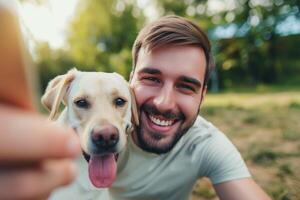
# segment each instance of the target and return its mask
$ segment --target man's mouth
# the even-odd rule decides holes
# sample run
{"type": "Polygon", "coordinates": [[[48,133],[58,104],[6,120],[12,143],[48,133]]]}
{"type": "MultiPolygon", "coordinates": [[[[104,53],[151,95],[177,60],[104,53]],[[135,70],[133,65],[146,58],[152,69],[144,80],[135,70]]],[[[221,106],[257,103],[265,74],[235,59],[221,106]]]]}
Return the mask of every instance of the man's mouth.
{"type": "Polygon", "coordinates": [[[160,136],[166,135],[164,136],[169,135],[169,133],[173,132],[172,130],[177,128],[179,125],[179,121],[181,121],[183,119],[179,117],[169,118],[167,118],[161,115],[152,114],[152,113],[145,111],[141,114],[145,116],[141,118],[143,119],[144,118],[146,126],[149,129],[155,132],[158,132],[163,135],[160,136]]]}
{"type": "Polygon", "coordinates": [[[156,125],[166,127],[166,126],[170,126],[174,124],[176,120],[174,119],[171,120],[161,119],[153,115],[148,115],[148,116],[152,123],[154,123],[156,125]]]}
{"type": "Polygon", "coordinates": [[[106,188],[111,186],[115,180],[117,172],[117,164],[118,154],[116,153],[110,153],[102,155],[90,155],[83,151],[84,158],[86,159],[88,163],[88,167],[89,177],[93,185],[98,188],[106,188]]]}
{"type": "Polygon", "coordinates": [[[167,129],[169,126],[169,128],[176,124],[179,121],[183,121],[185,118],[183,114],[179,112],[177,113],[172,112],[168,111],[169,112],[162,113],[156,108],[153,106],[148,104],[144,104],[141,108],[141,113],[143,113],[151,124],[157,127],[163,128],[167,129]]]}

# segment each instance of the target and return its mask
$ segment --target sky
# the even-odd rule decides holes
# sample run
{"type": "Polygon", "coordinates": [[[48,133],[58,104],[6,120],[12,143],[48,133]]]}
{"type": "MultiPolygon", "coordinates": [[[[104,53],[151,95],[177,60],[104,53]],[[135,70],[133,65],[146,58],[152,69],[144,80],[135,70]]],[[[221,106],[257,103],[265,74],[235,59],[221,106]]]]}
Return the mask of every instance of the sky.
{"type": "MultiPolygon", "coordinates": [[[[18,5],[18,9],[21,22],[24,26],[26,38],[28,38],[29,48],[34,48],[34,41],[44,41],[48,42],[51,48],[62,48],[65,44],[66,30],[68,25],[75,13],[76,7],[78,0],[47,0],[45,4],[39,5],[35,4],[30,1],[18,5]]],[[[282,35],[296,34],[300,34],[300,21],[293,16],[286,19],[283,23],[279,24],[276,31],[282,35]]],[[[211,15],[222,10],[232,8],[234,0],[221,1],[219,0],[210,0],[208,3],[209,10],[211,15]]],[[[227,27],[217,27],[214,32],[216,38],[232,38],[236,31],[237,31],[235,25],[229,23],[227,27]]],[[[138,0],[137,2],[139,7],[144,9],[145,14],[151,21],[155,19],[157,15],[156,11],[151,2],[151,0],[138,0]]],[[[193,15],[196,11],[201,10],[201,6],[196,9],[188,9],[187,14],[193,15]]]]}
{"type": "MultiPolygon", "coordinates": [[[[18,11],[20,16],[21,24],[23,24],[25,29],[25,34],[28,39],[29,46],[34,46],[34,40],[48,42],[51,48],[60,48],[65,44],[65,40],[66,30],[70,21],[75,13],[77,3],[78,5],[78,0],[47,0],[45,4],[39,5],[33,3],[29,1],[25,3],[18,3],[18,11]]],[[[139,7],[144,8],[145,15],[151,20],[157,19],[157,14],[151,0],[138,0],[137,2],[139,7]]],[[[123,2],[120,1],[120,7],[123,2]]]]}
{"type": "MultiPolygon", "coordinates": [[[[75,13],[76,6],[79,0],[47,0],[44,4],[40,5],[36,4],[31,1],[27,1],[24,3],[18,3],[18,9],[21,23],[23,27],[25,33],[25,37],[28,38],[29,47],[32,48],[34,45],[34,41],[43,41],[48,42],[51,48],[59,48],[64,46],[65,42],[65,38],[66,30],[70,21],[75,13]]],[[[144,9],[145,14],[150,22],[154,20],[159,16],[155,8],[151,0],[136,0],[139,7],[144,9]]],[[[223,1],[217,0],[210,0],[208,5],[212,10],[216,12],[221,10],[225,8],[226,6],[223,1]]],[[[191,13],[195,12],[195,10],[189,10],[191,13]]],[[[232,2],[232,0],[227,0],[227,6],[228,2],[232,2]]],[[[118,3],[122,3],[121,1],[118,3]]]]}
{"type": "Polygon", "coordinates": [[[72,18],[75,12],[76,7],[78,0],[50,0],[42,5],[38,5],[30,2],[24,3],[18,5],[18,9],[20,17],[21,24],[25,25],[24,26],[26,36],[31,40],[45,41],[49,43],[52,48],[59,48],[63,46],[65,41],[65,32],[68,24],[72,18]]]}

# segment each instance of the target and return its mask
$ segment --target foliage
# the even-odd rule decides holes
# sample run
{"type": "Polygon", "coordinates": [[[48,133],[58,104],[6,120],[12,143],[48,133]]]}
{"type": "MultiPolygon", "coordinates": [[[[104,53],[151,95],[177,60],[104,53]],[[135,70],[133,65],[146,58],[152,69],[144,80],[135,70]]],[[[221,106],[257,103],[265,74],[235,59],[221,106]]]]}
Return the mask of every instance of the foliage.
{"type": "MultiPolygon", "coordinates": [[[[291,60],[284,59],[281,54],[292,52],[290,53],[299,52],[295,49],[298,48],[294,40],[299,38],[286,38],[287,41],[294,42],[293,45],[289,45],[283,44],[282,36],[278,27],[285,23],[288,18],[295,17],[299,22],[300,18],[300,2],[295,0],[284,1],[280,0],[273,1],[269,0],[264,1],[242,0],[223,1],[218,3],[223,4],[224,9],[217,12],[210,9],[209,1],[198,0],[180,1],[165,0],[159,1],[164,10],[164,14],[168,14],[172,13],[192,18],[198,22],[204,29],[209,29],[215,52],[219,76],[219,82],[222,87],[232,87],[240,84],[254,86],[260,83],[264,83],[271,84],[282,81],[292,74],[289,73],[292,68],[294,73],[299,72],[300,65],[299,56],[292,56],[291,60]],[[235,30],[230,39],[222,39],[215,36],[216,31],[222,27],[224,31],[231,28],[235,30]]],[[[295,75],[291,75],[296,79],[295,75]]]]}
{"type": "Polygon", "coordinates": [[[131,65],[130,50],[138,31],[138,19],[133,15],[133,11],[135,8],[133,4],[125,4],[120,1],[102,0],[89,0],[87,1],[81,1],[79,6],[78,13],[70,27],[69,36],[69,52],[74,61],[84,68],[105,71],[120,71],[120,69],[126,69],[120,72],[125,76],[129,75],[131,65]]]}
{"type": "Polygon", "coordinates": [[[208,34],[211,39],[217,67],[212,76],[211,84],[217,91],[217,86],[224,88],[243,86],[253,87],[260,84],[279,84],[288,83],[292,84],[299,83],[300,63],[298,47],[300,40],[300,35],[283,35],[282,28],[288,19],[300,20],[300,2],[296,0],[268,0],[264,1],[252,0],[240,0],[218,1],[223,9],[213,9],[211,1],[201,0],[187,0],[183,1],[169,0],[162,0],[144,1],[149,3],[142,5],[140,0],[87,0],[79,2],[75,16],[68,30],[67,37],[67,46],[61,49],[51,49],[45,44],[37,45],[36,51],[38,56],[37,62],[44,86],[50,78],[60,73],[64,73],[68,69],[75,66],[83,70],[116,71],[128,78],[131,68],[131,48],[138,32],[143,25],[149,21],[147,9],[142,6],[151,5],[154,11],[152,18],[170,14],[180,15],[191,19],[202,27],[208,34]],[[233,32],[229,36],[224,33],[229,31],[233,32]],[[49,51],[47,54],[38,51],[49,51]]]}
{"type": "Polygon", "coordinates": [[[48,81],[56,75],[64,73],[70,68],[75,67],[81,70],[90,71],[94,70],[110,72],[115,71],[119,72],[127,78],[131,70],[131,47],[137,34],[141,24],[143,23],[144,17],[133,2],[126,3],[118,0],[88,0],[84,1],[80,1],[78,7],[77,12],[69,28],[67,46],[62,49],[54,50],[49,48],[48,44],[38,44],[36,49],[37,55],[37,63],[44,89],[48,81]]]}
{"type": "Polygon", "coordinates": [[[50,48],[48,43],[37,43],[36,45],[37,53],[36,57],[37,57],[36,61],[38,64],[37,70],[39,74],[41,82],[41,85],[43,92],[46,87],[48,82],[48,81],[58,74],[62,74],[64,73],[75,66],[75,63],[63,49],[58,50],[54,51],[50,48]]]}

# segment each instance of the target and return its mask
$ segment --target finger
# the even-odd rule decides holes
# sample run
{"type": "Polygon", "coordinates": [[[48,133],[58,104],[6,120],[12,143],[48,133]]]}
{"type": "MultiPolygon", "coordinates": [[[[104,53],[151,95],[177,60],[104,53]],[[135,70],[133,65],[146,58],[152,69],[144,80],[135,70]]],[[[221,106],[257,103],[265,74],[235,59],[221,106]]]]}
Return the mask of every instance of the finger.
{"type": "Polygon", "coordinates": [[[37,114],[28,112],[14,108],[0,105],[0,137],[1,135],[0,144],[0,163],[7,160],[7,162],[16,160],[20,161],[37,160],[45,158],[55,158],[74,157],[78,155],[80,151],[79,137],[70,129],[64,128],[56,123],[52,122],[37,114]]]}
{"type": "Polygon", "coordinates": [[[31,200],[48,200],[51,194],[52,193],[47,193],[49,194],[45,194],[34,199],[28,199],[31,200]]]}
{"type": "Polygon", "coordinates": [[[32,104],[33,100],[32,89],[31,85],[28,80],[32,80],[32,76],[28,76],[33,74],[35,74],[28,70],[32,69],[26,64],[28,64],[25,56],[29,55],[25,51],[26,47],[23,43],[23,39],[19,26],[18,20],[14,11],[16,11],[12,5],[12,9],[7,9],[8,6],[3,6],[3,2],[1,1],[0,15],[1,13],[0,21],[0,36],[1,40],[0,53],[0,61],[1,59],[0,68],[0,78],[1,82],[0,87],[0,101],[8,104],[17,106],[25,109],[29,109],[33,110],[34,108],[32,104]]]}
{"type": "Polygon", "coordinates": [[[48,200],[51,194],[51,192],[49,192],[49,193],[41,195],[42,196],[37,196],[33,198],[30,197],[29,199],[24,199],[24,197],[20,197],[20,199],[12,199],[15,200],[48,200]]]}
{"type": "Polygon", "coordinates": [[[4,200],[9,200],[11,199],[16,200],[43,199],[47,197],[55,188],[65,185],[71,182],[75,177],[76,172],[74,163],[69,160],[63,160],[57,161],[49,161],[45,162],[37,168],[24,168],[17,170],[16,169],[12,170],[0,171],[0,198],[4,200]]]}

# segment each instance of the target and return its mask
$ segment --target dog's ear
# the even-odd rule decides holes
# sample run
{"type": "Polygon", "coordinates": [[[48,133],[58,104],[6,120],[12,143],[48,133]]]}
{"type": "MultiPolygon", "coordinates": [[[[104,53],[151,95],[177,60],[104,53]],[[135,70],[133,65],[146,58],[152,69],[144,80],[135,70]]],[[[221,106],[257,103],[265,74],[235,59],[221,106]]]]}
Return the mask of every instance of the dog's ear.
{"type": "Polygon", "coordinates": [[[132,115],[131,120],[134,125],[138,126],[139,124],[139,117],[137,105],[135,98],[134,92],[132,88],[129,87],[131,95],[131,109],[132,115]]]}
{"type": "Polygon", "coordinates": [[[75,75],[77,71],[76,69],[71,69],[68,73],[64,75],[60,75],[56,77],[52,80],[49,83],[44,94],[41,99],[42,104],[50,111],[50,113],[49,117],[52,121],[54,119],[56,115],[61,102],[67,92],[67,90],[71,83],[75,78],[75,75]]]}

